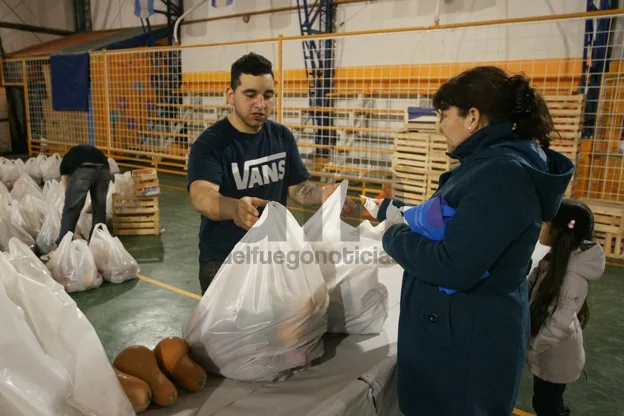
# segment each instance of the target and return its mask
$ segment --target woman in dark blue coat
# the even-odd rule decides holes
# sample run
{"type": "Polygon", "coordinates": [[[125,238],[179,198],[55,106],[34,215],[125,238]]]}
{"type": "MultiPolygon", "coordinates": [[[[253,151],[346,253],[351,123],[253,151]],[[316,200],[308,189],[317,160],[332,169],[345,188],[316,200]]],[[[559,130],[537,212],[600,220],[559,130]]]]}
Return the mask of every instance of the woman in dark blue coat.
{"type": "MultiPolygon", "coordinates": [[[[510,76],[496,67],[478,67],[460,74],[443,85],[433,99],[434,108],[441,112],[441,129],[448,142],[449,156],[461,162],[458,167],[442,175],[436,196],[442,197],[455,212],[441,241],[430,240],[404,224],[391,225],[383,237],[383,247],[404,269],[398,339],[397,376],[400,409],[408,416],[511,415],[516,400],[525,359],[525,349],[529,330],[528,297],[526,276],[542,222],[550,221],[556,213],[574,170],[571,160],[548,148],[553,124],[545,102],[522,75],[510,76]],[[456,291],[451,295],[441,287],[456,291]]],[[[400,201],[385,199],[380,208],[380,221],[388,204],[401,205],[400,201]]]]}

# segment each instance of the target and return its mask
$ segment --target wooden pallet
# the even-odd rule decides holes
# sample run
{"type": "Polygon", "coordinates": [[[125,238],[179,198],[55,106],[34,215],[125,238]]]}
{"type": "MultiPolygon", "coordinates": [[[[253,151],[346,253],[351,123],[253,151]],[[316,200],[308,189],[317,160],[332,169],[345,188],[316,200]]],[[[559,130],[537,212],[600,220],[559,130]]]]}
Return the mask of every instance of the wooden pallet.
{"type": "Polygon", "coordinates": [[[159,200],[158,196],[147,197],[121,196],[117,194],[113,194],[113,230],[116,235],[160,235],[160,221],[159,200]]]}
{"type": "Polygon", "coordinates": [[[404,114],[404,126],[405,130],[409,131],[428,132],[439,133],[439,118],[434,110],[430,108],[406,107],[404,114]]]}
{"type": "Polygon", "coordinates": [[[135,195],[138,197],[147,197],[160,195],[160,190],[157,172],[156,169],[151,168],[132,170],[132,176],[135,195]]]}
{"type": "Polygon", "coordinates": [[[571,139],[579,139],[581,134],[585,104],[585,94],[574,94],[572,95],[550,96],[544,97],[553,121],[555,129],[558,134],[553,134],[552,138],[571,139]]]}
{"type": "Polygon", "coordinates": [[[550,147],[551,149],[560,153],[568,157],[575,165],[579,149],[579,140],[577,139],[572,140],[568,139],[552,139],[550,147]]]}
{"type": "Polygon", "coordinates": [[[620,202],[588,199],[581,200],[591,209],[594,216],[594,231],[593,240],[601,244],[607,257],[620,259],[624,258],[623,254],[624,246],[624,203],[620,202]]]}

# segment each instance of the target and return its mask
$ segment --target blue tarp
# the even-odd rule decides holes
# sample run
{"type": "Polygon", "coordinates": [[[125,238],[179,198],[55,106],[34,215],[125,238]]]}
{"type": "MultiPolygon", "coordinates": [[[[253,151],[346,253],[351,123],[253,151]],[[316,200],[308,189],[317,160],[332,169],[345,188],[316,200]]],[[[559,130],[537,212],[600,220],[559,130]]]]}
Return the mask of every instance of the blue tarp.
{"type": "Polygon", "coordinates": [[[147,32],[137,31],[133,29],[119,32],[103,39],[85,43],[83,49],[79,46],[60,51],[50,56],[50,64],[53,110],[58,111],[89,111],[90,83],[89,51],[96,50],[113,50],[152,46],[160,39],[168,35],[167,28],[147,32]]]}
{"type": "Polygon", "coordinates": [[[53,93],[52,96],[52,104],[55,111],[71,110],[76,111],[89,111],[89,53],[80,53],[82,54],[60,55],[51,55],[50,60],[51,81],[53,93]]]}

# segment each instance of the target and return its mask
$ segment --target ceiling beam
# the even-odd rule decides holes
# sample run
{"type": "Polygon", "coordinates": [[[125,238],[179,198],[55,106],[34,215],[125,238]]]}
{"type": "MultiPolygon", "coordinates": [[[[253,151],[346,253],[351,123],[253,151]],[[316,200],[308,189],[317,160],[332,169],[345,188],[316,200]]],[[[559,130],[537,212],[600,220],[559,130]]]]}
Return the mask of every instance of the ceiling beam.
{"type": "Polygon", "coordinates": [[[63,36],[71,35],[77,33],[73,31],[53,28],[35,26],[18,23],[4,22],[0,22],[0,28],[4,28],[17,30],[38,33],[42,33],[63,36]]]}

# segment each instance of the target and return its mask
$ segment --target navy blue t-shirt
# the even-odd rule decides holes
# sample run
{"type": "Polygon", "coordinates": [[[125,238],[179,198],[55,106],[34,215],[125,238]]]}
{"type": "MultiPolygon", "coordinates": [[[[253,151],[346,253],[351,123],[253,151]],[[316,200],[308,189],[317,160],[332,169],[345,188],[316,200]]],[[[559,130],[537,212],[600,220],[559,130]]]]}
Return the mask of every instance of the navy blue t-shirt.
{"type": "MultiPolygon", "coordinates": [[[[226,197],[239,198],[247,196],[260,198],[286,205],[288,196],[288,187],[303,182],[311,177],[302,160],[293,133],[283,125],[269,120],[265,122],[260,132],[252,134],[238,132],[226,118],[218,121],[202,133],[192,145],[189,158],[188,173],[188,188],[196,180],[210,181],[220,186],[220,193],[226,197]]],[[[199,237],[200,261],[204,262],[216,260],[224,261],[246,232],[231,220],[223,221],[214,221],[202,216],[199,237]]]]}

